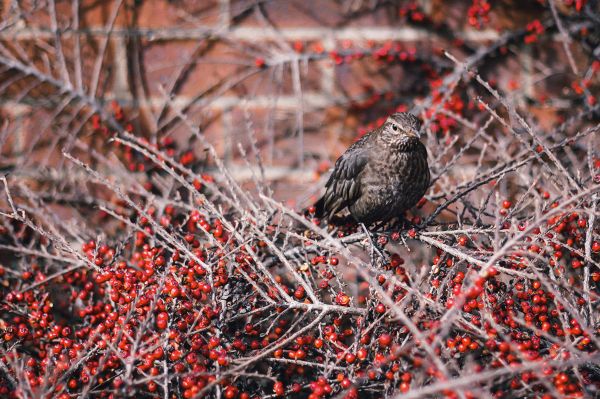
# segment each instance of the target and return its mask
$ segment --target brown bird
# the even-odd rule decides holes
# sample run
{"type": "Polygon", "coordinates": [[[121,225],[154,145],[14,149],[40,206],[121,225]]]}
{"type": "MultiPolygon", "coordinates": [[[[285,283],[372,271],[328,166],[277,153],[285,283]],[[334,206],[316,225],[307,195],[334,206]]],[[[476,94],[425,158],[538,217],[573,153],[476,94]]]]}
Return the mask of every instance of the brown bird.
{"type": "Polygon", "coordinates": [[[415,205],[425,193],[430,183],[430,174],[428,165],[426,147],[419,141],[421,124],[418,118],[409,113],[396,113],[388,117],[383,125],[367,134],[348,148],[337,160],[333,171],[326,185],[326,193],[315,205],[315,217],[325,217],[331,221],[337,213],[347,208],[351,216],[358,222],[368,225],[378,222],[386,222],[395,217],[401,217],[405,211],[415,205]]]}

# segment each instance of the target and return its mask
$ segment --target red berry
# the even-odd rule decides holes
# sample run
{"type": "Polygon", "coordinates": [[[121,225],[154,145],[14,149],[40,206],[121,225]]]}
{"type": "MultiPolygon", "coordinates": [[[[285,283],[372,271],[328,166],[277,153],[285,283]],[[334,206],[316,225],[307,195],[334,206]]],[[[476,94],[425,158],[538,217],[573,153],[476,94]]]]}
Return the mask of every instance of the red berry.
{"type": "Polygon", "coordinates": [[[238,393],[238,391],[236,387],[232,386],[228,386],[225,390],[224,393],[224,397],[227,399],[233,399],[237,397],[238,393]]]}
{"type": "Polygon", "coordinates": [[[378,338],[379,345],[386,347],[390,345],[392,341],[392,338],[390,334],[384,333],[378,338]]]}
{"type": "Polygon", "coordinates": [[[276,396],[283,396],[285,393],[283,382],[279,381],[276,381],[274,385],[273,390],[276,396]]]}
{"type": "Polygon", "coordinates": [[[263,68],[265,66],[265,62],[264,58],[258,57],[255,60],[255,65],[259,68],[263,68]]]}
{"type": "Polygon", "coordinates": [[[341,292],[337,294],[336,299],[336,303],[339,305],[344,306],[348,306],[351,300],[349,296],[342,292],[341,292]]]}

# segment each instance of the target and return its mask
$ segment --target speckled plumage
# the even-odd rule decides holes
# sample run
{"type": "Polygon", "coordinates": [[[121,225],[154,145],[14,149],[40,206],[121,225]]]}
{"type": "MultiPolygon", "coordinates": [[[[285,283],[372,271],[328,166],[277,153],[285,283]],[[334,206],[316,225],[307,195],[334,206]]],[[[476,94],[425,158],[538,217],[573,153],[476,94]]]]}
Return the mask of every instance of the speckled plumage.
{"type": "Polygon", "coordinates": [[[389,117],[383,125],[369,133],[352,145],[337,160],[333,171],[326,185],[326,194],[316,203],[317,216],[331,218],[346,207],[356,221],[367,224],[383,221],[402,215],[404,211],[414,206],[425,193],[429,185],[430,179],[426,148],[419,140],[420,121],[413,115],[408,113],[396,113],[389,117]]]}

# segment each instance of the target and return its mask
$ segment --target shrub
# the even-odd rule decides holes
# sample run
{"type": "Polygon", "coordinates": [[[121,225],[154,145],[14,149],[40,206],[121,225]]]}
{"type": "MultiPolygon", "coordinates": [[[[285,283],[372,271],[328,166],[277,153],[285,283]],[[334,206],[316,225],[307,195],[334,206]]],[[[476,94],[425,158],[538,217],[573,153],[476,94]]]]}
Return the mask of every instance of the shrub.
{"type": "MultiPolygon", "coordinates": [[[[403,223],[392,223],[370,231],[351,223],[336,227],[316,218],[308,200],[297,210],[279,200],[291,198],[268,179],[260,137],[274,134],[275,118],[259,132],[245,106],[241,126],[250,137],[238,156],[253,176],[242,183],[202,123],[196,122],[196,102],[221,95],[239,78],[237,70],[181,108],[172,98],[188,70],[174,76],[162,109],[150,111],[140,104],[110,102],[100,79],[114,76],[106,53],[109,40],[120,33],[111,16],[99,43],[73,44],[62,24],[78,24],[72,14],[67,23],[57,16],[53,1],[34,9],[11,9],[5,30],[22,18],[30,29],[45,14],[50,21],[51,38],[32,36],[33,46],[2,42],[2,96],[30,106],[25,119],[32,123],[42,113],[49,126],[18,150],[12,139],[17,135],[19,118],[7,111],[1,142],[6,162],[0,223],[0,395],[7,397],[165,397],[263,398],[284,397],[334,398],[423,397],[592,397],[600,390],[598,302],[600,270],[598,119],[598,45],[597,2],[541,1],[532,6],[536,17],[502,32],[492,41],[476,48],[457,40],[447,50],[389,42],[364,44],[344,42],[332,50],[297,42],[275,54],[271,43],[256,44],[241,71],[267,76],[289,65],[297,94],[304,75],[298,72],[299,62],[355,67],[374,66],[379,74],[401,69],[411,83],[409,96],[390,81],[384,91],[367,86],[363,96],[347,98],[343,106],[352,116],[330,116],[355,127],[356,137],[379,125],[390,111],[410,109],[424,118],[433,182],[429,192],[403,223]],[[516,71],[498,75],[510,63],[525,58],[545,81],[560,73],[559,90],[549,84],[523,88],[516,71]],[[558,63],[534,54],[553,48],[555,35],[566,62],[558,63]],[[82,71],[86,46],[93,46],[95,68],[82,71]],[[49,59],[41,49],[28,54],[35,47],[51,46],[49,59]]],[[[418,2],[405,2],[396,12],[400,22],[436,35],[448,28],[418,2]]],[[[473,0],[466,14],[468,24],[480,30],[502,15],[505,5],[473,0]]],[[[379,3],[340,14],[349,20],[387,8],[379,3]]],[[[140,43],[144,31],[129,25],[130,48],[140,43]]],[[[303,140],[303,111],[294,109],[297,137],[303,140]]],[[[250,11],[267,20],[264,8],[242,8],[234,21],[250,11]]],[[[196,49],[184,67],[203,61],[203,52],[196,49]]],[[[114,6],[114,18],[137,7],[114,6]]],[[[340,105],[330,104],[322,112],[336,115],[340,105]]],[[[321,175],[328,167],[311,164],[321,175]]],[[[205,37],[199,45],[209,45],[215,38],[205,37]]],[[[299,167],[310,157],[302,152],[299,167]]],[[[530,16],[525,5],[518,15],[530,16]]],[[[131,97],[144,93],[138,86],[131,97]]]]}

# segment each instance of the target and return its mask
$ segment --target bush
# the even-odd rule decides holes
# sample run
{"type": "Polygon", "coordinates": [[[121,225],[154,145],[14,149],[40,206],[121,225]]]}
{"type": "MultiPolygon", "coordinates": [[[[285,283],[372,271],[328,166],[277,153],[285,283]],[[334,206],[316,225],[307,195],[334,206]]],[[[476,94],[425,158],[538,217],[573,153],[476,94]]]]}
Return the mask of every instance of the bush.
{"type": "MultiPolygon", "coordinates": [[[[101,36],[78,28],[80,10],[65,14],[52,1],[30,9],[14,6],[7,11],[0,59],[5,120],[0,136],[5,166],[0,223],[0,392],[3,397],[323,398],[436,397],[462,398],[593,397],[600,389],[599,347],[600,241],[598,198],[600,183],[598,83],[600,36],[596,1],[541,1],[509,8],[508,2],[472,1],[462,17],[472,29],[502,29],[495,38],[477,46],[453,36],[447,49],[396,42],[344,43],[326,52],[320,42],[287,44],[282,34],[245,52],[245,59],[209,90],[199,90],[182,106],[174,99],[192,68],[209,59],[199,47],[161,90],[164,97],[156,108],[143,83],[131,83],[130,101],[109,101],[118,91],[118,46],[109,42],[125,32],[127,49],[132,52],[154,33],[135,27],[138,4],[114,4],[101,36]],[[208,131],[217,129],[225,136],[235,134],[211,119],[207,104],[258,75],[271,80],[289,66],[292,91],[302,97],[301,63],[332,66],[342,75],[353,68],[374,68],[371,79],[387,75],[383,89],[369,86],[359,95],[322,107],[328,123],[316,132],[302,122],[317,111],[293,108],[292,117],[295,144],[340,125],[352,128],[354,139],[380,124],[390,112],[411,110],[424,120],[433,184],[404,223],[391,223],[369,231],[351,222],[337,227],[315,217],[307,194],[302,209],[281,203],[293,195],[270,177],[275,163],[262,157],[277,140],[278,119],[270,113],[263,129],[243,101],[233,107],[244,115],[237,126],[248,135],[233,161],[208,131]],[[250,172],[250,179],[239,179],[240,164],[250,172]],[[401,71],[403,83],[392,79],[401,71]]],[[[421,3],[347,2],[338,16],[350,22],[391,8],[395,26],[412,27],[436,37],[457,29],[455,19],[440,20],[435,7],[428,10],[421,3]]],[[[332,159],[301,149],[295,171],[315,170],[324,175],[332,159]]],[[[231,3],[231,20],[242,25],[248,12],[269,25],[269,4],[238,7],[231,3]]],[[[200,47],[243,40],[214,31],[199,40],[200,47]]],[[[124,73],[148,78],[140,56],[124,73]]],[[[314,192],[324,184],[319,177],[315,183],[292,182],[301,192],[314,192]]]]}

